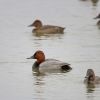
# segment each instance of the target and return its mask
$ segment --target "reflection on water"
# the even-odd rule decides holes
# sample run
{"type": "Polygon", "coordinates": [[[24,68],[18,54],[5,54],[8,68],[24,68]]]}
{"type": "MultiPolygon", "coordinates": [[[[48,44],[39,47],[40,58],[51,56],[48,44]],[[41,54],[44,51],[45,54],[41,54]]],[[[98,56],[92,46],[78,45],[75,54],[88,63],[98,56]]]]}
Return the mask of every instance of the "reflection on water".
{"type": "Polygon", "coordinates": [[[88,94],[87,96],[87,100],[94,100],[95,98],[94,94],[90,93],[92,94],[88,94]]]}
{"type": "Polygon", "coordinates": [[[45,83],[43,79],[44,77],[44,75],[43,74],[39,75],[41,74],[35,74],[34,72],[33,76],[34,74],[34,80],[35,78],[33,85],[35,85],[35,90],[34,88],[35,94],[32,95],[35,95],[35,98],[32,99],[39,100],[45,100],[44,96],[43,95],[44,91],[44,87],[45,83]]]}
{"type": "Polygon", "coordinates": [[[87,93],[93,93],[95,90],[95,84],[87,84],[86,86],[87,90],[87,93]]]}
{"type": "MultiPolygon", "coordinates": [[[[34,91],[33,95],[35,95],[35,98],[33,99],[38,100],[46,100],[50,99],[51,100],[51,97],[53,100],[55,96],[56,98],[56,94],[58,99],[59,95],[55,93],[60,91],[55,91],[53,91],[58,89],[59,90],[59,88],[63,87],[63,85],[60,84],[63,83],[64,80],[63,79],[65,75],[65,73],[48,73],[44,74],[38,73],[33,73],[33,75],[34,79],[35,79],[33,83],[34,87],[34,91]]],[[[68,83],[64,83],[64,85],[66,84],[67,87],[67,84],[68,83]]]]}
{"type": "Polygon", "coordinates": [[[39,39],[43,39],[54,38],[56,39],[57,38],[61,39],[63,37],[64,33],[60,33],[56,34],[58,33],[52,34],[46,34],[36,33],[32,33],[32,35],[39,39]]]}
{"type": "Polygon", "coordinates": [[[85,73],[88,68],[93,68],[100,77],[100,31],[96,25],[96,20],[92,19],[100,12],[100,1],[82,0],[0,0],[0,27],[2,27],[0,30],[0,87],[0,100],[55,100],[100,100],[100,87],[95,85],[89,85],[85,86],[83,82],[83,78],[85,73]],[[37,49],[42,50],[46,53],[47,57],[57,59],[68,62],[70,63],[73,69],[69,72],[56,72],[58,71],[52,72],[52,71],[44,74],[42,73],[32,73],[32,67],[33,61],[26,60],[26,56],[27,57],[37,50],[37,49]],[[65,33],[61,34],[32,34],[31,29],[27,28],[26,24],[27,25],[32,22],[31,18],[38,18],[43,20],[44,22],[57,25],[65,26],[66,28],[65,33]],[[96,4],[95,7],[91,4],[96,4]]]}
{"type": "Polygon", "coordinates": [[[35,79],[34,83],[35,81],[34,85],[44,85],[44,83],[43,79],[45,76],[45,74],[39,73],[35,73],[34,71],[33,76],[35,79]]]}
{"type": "MultiPolygon", "coordinates": [[[[61,73],[59,74],[63,73],[67,73],[71,71],[73,69],[68,70],[64,70],[56,69],[46,69],[42,70],[42,72],[39,71],[39,68],[34,68],[34,66],[32,66],[32,69],[33,75],[38,76],[43,76],[49,74],[57,74],[61,73]]],[[[34,64],[33,63],[33,65],[34,65],[34,64]]]]}
{"type": "MultiPolygon", "coordinates": [[[[87,90],[86,91],[87,99],[90,100],[95,100],[95,97],[97,100],[98,92],[97,94],[98,90],[97,92],[98,88],[100,92],[100,85],[94,84],[87,84],[86,87],[87,90]]],[[[99,97],[98,96],[98,98],[99,98],[99,97]]]]}
{"type": "Polygon", "coordinates": [[[99,1],[100,0],[82,0],[80,1],[85,1],[89,2],[90,1],[91,2],[93,6],[97,6],[97,5],[99,1]]]}

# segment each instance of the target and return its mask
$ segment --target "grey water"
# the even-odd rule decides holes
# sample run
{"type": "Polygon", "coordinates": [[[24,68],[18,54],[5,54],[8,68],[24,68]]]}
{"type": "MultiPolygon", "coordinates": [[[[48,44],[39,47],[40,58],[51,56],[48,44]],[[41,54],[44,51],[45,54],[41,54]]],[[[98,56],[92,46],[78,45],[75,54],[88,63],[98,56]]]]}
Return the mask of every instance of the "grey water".
{"type": "Polygon", "coordinates": [[[0,0],[0,100],[81,100],[100,100],[100,85],[92,86],[86,86],[83,82],[87,69],[90,68],[94,69],[96,75],[100,76],[100,31],[96,25],[98,20],[92,19],[100,13],[100,2],[94,3],[89,0],[84,0],[86,1],[80,0],[0,0]],[[49,73],[37,75],[33,74],[32,69],[32,65],[35,60],[29,60],[25,58],[29,57],[34,54],[35,50],[43,50],[47,58],[54,58],[71,64],[72,70],[66,73],[49,73]],[[38,35],[32,33],[32,28],[26,27],[31,24],[35,19],[39,19],[45,24],[57,25],[59,26],[66,27],[64,34],[50,34],[38,35]]]}

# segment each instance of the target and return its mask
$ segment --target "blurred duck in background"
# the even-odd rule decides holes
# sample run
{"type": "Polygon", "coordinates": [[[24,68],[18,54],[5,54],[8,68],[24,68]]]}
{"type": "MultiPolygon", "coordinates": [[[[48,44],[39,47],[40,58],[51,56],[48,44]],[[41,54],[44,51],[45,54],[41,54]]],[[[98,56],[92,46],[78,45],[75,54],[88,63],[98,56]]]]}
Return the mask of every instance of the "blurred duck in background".
{"type": "Polygon", "coordinates": [[[91,84],[100,84],[100,77],[99,76],[95,76],[95,74],[93,70],[94,69],[88,69],[85,77],[84,83],[91,84]]]}
{"type": "Polygon", "coordinates": [[[96,6],[99,0],[91,0],[91,1],[94,7],[95,6],[96,6]]]}
{"type": "Polygon", "coordinates": [[[97,6],[97,3],[100,1],[98,0],[79,0],[82,1],[90,1],[91,2],[93,6],[97,6]]]}

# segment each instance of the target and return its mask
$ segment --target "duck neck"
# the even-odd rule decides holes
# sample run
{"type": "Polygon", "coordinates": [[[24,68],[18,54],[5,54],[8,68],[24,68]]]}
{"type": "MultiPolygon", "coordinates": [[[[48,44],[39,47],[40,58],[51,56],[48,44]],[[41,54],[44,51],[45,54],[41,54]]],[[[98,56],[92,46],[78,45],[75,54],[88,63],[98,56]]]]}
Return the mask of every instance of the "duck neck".
{"type": "Polygon", "coordinates": [[[46,60],[44,59],[39,59],[38,58],[37,63],[40,64],[46,60]]]}
{"type": "Polygon", "coordinates": [[[34,59],[38,60],[36,62],[39,64],[45,61],[45,56],[43,52],[41,51],[39,51],[34,54],[34,59]]]}
{"type": "Polygon", "coordinates": [[[38,26],[34,29],[37,30],[41,28],[42,27],[38,26]]]}
{"type": "Polygon", "coordinates": [[[45,57],[41,57],[43,58],[38,58],[37,61],[38,64],[40,64],[45,61],[45,57]]]}
{"type": "Polygon", "coordinates": [[[95,76],[91,75],[90,77],[89,75],[88,81],[90,81],[90,82],[95,80],[95,76]]]}
{"type": "Polygon", "coordinates": [[[40,22],[36,25],[36,29],[40,29],[43,25],[42,26],[42,22],[40,22]]]}

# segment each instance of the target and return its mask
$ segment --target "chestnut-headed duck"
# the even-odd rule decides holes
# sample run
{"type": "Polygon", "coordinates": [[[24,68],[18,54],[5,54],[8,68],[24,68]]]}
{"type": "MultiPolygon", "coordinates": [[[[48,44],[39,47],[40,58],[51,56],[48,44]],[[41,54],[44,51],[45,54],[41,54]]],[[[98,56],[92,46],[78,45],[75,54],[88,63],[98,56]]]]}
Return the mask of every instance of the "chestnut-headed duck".
{"type": "Polygon", "coordinates": [[[95,76],[95,74],[93,70],[94,69],[88,69],[85,77],[84,83],[91,84],[100,84],[100,77],[99,76],[95,76]]]}
{"type": "Polygon", "coordinates": [[[31,27],[36,27],[31,31],[34,33],[38,33],[42,34],[45,33],[49,34],[56,33],[63,33],[65,28],[63,27],[50,25],[43,25],[41,21],[40,20],[36,20],[30,25],[28,26],[31,27]]]}
{"type": "Polygon", "coordinates": [[[34,55],[29,58],[26,59],[36,59],[35,63],[33,64],[32,69],[34,71],[39,70],[39,72],[42,72],[48,70],[48,71],[53,70],[57,70],[66,71],[70,71],[72,68],[69,66],[71,65],[65,62],[60,61],[55,59],[45,59],[45,55],[43,51],[39,50],[35,52],[34,55]]]}
{"type": "MultiPolygon", "coordinates": [[[[100,20],[98,20],[97,25],[99,29],[100,27],[100,20]]],[[[98,14],[99,15],[94,18],[95,19],[100,19],[100,14],[98,14]]]]}

